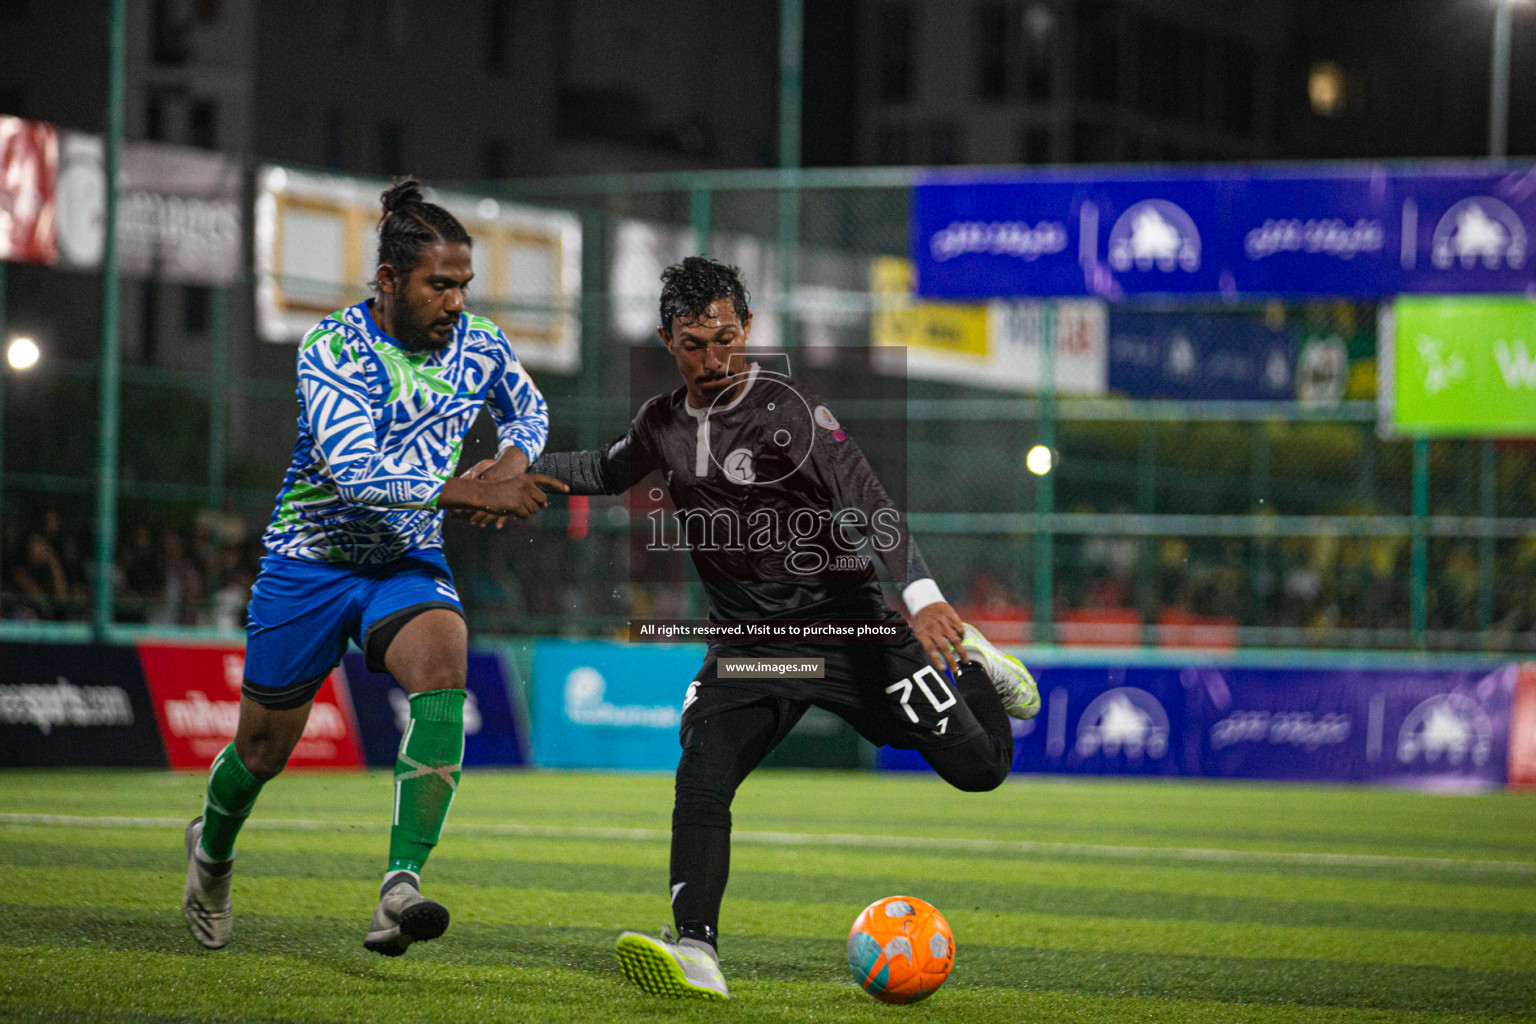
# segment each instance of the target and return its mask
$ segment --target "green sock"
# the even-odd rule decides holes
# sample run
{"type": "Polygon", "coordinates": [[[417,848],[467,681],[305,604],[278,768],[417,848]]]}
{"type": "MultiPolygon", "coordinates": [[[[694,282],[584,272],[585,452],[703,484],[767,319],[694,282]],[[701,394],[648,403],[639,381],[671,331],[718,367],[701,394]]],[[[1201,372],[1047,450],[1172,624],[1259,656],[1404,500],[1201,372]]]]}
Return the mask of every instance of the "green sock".
{"type": "Polygon", "coordinates": [[[406,870],[418,873],[438,839],[460,779],[464,742],[463,713],[465,690],[456,688],[422,692],[410,697],[410,719],[400,744],[395,771],[395,798],[387,872],[406,870]]]}
{"type": "Polygon", "coordinates": [[[201,843],[203,851],[212,861],[225,861],[233,856],[236,836],[249,814],[264,783],[251,774],[241,760],[232,741],[218,756],[211,766],[204,807],[204,819],[201,843]]]}

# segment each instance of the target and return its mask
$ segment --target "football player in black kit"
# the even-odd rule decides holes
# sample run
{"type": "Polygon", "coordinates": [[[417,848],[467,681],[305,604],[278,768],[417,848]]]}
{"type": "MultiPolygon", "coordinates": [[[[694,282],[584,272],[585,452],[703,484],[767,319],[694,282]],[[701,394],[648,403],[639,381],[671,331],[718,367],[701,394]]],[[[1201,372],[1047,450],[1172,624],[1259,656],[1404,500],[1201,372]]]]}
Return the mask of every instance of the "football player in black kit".
{"type": "Polygon", "coordinates": [[[617,494],[659,469],[679,518],[704,527],[689,546],[717,623],[854,622],[880,625],[891,638],[874,642],[827,640],[712,644],[684,700],[672,830],[670,879],[676,935],[622,934],[615,949],[624,973],[641,988],[657,994],[728,998],[716,947],[719,909],[727,883],[732,801],[739,785],[814,704],[840,716],[872,743],[918,750],[941,777],[961,791],[993,790],[1008,776],[1014,752],[1009,716],[1032,719],[1040,709],[1037,686],[1021,662],[996,650],[944,600],[896,509],[864,456],[827,407],[795,381],[752,362],[747,348],[753,317],[737,270],[703,257],[690,257],[663,272],[659,335],[678,365],[684,386],[646,402],[624,436],[601,450],[545,454],[529,468],[567,483],[572,494],[617,494]],[[822,658],[824,678],[748,678],[730,675],[720,658],[822,658]],[[870,559],[858,551],[872,551],[902,590],[911,625],[887,605],[870,559]]]}

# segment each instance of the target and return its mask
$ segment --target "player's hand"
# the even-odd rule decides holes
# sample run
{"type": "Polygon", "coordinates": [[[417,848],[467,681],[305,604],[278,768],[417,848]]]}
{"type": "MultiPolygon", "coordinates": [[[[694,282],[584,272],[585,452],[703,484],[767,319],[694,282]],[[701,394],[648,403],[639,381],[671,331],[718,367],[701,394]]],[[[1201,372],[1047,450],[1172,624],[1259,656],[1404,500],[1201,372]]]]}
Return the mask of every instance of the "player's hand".
{"type": "MultiPolygon", "coordinates": [[[[459,475],[464,478],[496,483],[511,479],[523,473],[529,464],[527,454],[516,445],[509,445],[496,458],[481,460],[459,475]]],[[[471,524],[480,527],[494,527],[499,530],[503,528],[508,517],[471,509],[460,509],[451,513],[454,517],[468,520],[471,524]]]]}
{"type": "Polygon", "coordinates": [[[493,483],[483,482],[482,498],[477,504],[480,510],[498,517],[514,516],[527,519],[548,505],[547,492],[551,490],[569,494],[569,487],[561,481],[545,474],[523,472],[509,479],[493,483]]]}
{"type": "MultiPolygon", "coordinates": [[[[451,512],[454,517],[468,520],[473,525],[479,527],[494,526],[498,531],[504,527],[507,517],[470,509],[462,509],[451,512]]],[[[459,475],[467,479],[483,479],[485,474],[493,469],[500,460],[486,459],[481,461],[459,475]]]]}
{"type": "Polygon", "coordinates": [[[957,612],[948,603],[940,601],[925,606],[914,616],[912,627],[914,633],[925,649],[934,668],[942,672],[947,668],[954,678],[958,678],[960,663],[970,658],[962,644],[964,625],[957,612]]]}

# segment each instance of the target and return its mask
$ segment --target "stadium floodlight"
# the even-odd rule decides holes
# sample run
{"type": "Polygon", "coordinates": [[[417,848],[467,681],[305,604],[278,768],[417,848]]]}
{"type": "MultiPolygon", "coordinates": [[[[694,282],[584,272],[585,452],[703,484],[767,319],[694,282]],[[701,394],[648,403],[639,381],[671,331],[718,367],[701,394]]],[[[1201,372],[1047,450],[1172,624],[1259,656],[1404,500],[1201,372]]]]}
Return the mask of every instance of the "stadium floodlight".
{"type": "Polygon", "coordinates": [[[7,363],[13,370],[24,371],[31,369],[38,361],[40,357],[40,349],[32,338],[24,336],[13,336],[8,344],[6,353],[7,363]]]}
{"type": "Polygon", "coordinates": [[[1043,445],[1036,445],[1029,450],[1026,457],[1026,466],[1030,472],[1038,476],[1043,476],[1050,472],[1053,467],[1053,455],[1050,449],[1043,445]]]}

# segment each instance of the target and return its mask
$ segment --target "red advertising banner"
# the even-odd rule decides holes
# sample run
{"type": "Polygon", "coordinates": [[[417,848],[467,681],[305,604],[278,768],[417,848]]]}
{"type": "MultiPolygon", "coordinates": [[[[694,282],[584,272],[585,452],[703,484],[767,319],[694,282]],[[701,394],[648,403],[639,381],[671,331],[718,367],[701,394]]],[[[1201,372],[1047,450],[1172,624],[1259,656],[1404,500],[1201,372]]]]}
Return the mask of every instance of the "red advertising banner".
{"type": "Polygon", "coordinates": [[[1513,787],[1536,787],[1536,662],[1521,664],[1512,704],[1508,753],[1508,786],[1513,787]]]}
{"type": "MultiPolygon", "coordinates": [[[[171,768],[205,769],[234,736],[238,720],[245,656],[241,645],[176,646],[145,643],[137,647],[171,768]]],[[[357,725],[341,673],[333,672],[317,694],[306,728],[287,765],[292,768],[361,768],[364,763],[357,725]]]]}
{"type": "Polygon", "coordinates": [[[0,258],[7,261],[52,264],[57,258],[55,202],[59,154],[57,133],[53,125],[0,115],[0,258]]]}

